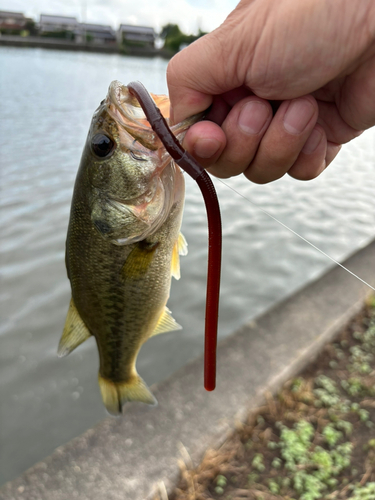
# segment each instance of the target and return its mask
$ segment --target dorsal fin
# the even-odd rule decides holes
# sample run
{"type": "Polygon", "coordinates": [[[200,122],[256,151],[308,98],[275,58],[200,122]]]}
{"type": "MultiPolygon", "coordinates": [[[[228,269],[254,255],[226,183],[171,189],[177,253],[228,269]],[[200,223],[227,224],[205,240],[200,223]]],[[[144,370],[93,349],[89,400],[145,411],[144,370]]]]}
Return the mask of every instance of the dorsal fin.
{"type": "Polygon", "coordinates": [[[178,280],[180,279],[180,266],[179,255],[186,255],[188,251],[187,248],[187,243],[182,233],[179,233],[179,236],[177,240],[173,249],[172,254],[171,273],[174,278],[178,280]]]}
{"type": "Polygon", "coordinates": [[[60,341],[58,349],[58,356],[63,357],[67,355],[71,352],[77,347],[91,336],[90,332],[84,323],[79,314],[74,303],[73,298],[71,299],[69,307],[63,332],[60,341]]]}
{"type": "Polygon", "coordinates": [[[165,307],[151,336],[157,335],[166,332],[182,329],[181,325],[178,324],[173,317],[172,318],[171,311],[166,307],[165,307]]]}

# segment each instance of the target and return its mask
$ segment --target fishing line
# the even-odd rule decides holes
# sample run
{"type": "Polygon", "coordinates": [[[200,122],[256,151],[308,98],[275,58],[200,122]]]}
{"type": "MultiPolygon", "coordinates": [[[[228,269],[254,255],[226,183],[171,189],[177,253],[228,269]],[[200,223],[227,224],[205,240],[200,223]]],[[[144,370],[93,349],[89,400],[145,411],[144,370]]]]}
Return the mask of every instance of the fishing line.
{"type": "Polygon", "coordinates": [[[249,202],[255,207],[272,219],[286,229],[326,257],[363,283],[371,289],[375,291],[375,288],[339,262],[319,248],[311,242],[298,233],[281,221],[279,220],[264,209],[228,184],[225,183],[222,179],[218,179],[221,183],[249,202]]]}

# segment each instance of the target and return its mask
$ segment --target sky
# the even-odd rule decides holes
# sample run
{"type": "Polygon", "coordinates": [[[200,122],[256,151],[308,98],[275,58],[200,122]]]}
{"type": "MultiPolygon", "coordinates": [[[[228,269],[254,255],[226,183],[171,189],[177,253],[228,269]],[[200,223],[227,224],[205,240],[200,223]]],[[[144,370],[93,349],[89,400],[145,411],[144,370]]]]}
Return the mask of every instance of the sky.
{"type": "Polygon", "coordinates": [[[199,28],[205,31],[211,31],[220,25],[237,4],[239,0],[0,0],[0,10],[21,12],[37,21],[41,13],[71,16],[75,17],[80,21],[91,23],[108,24],[117,29],[120,24],[133,24],[154,27],[158,32],[163,25],[169,23],[178,24],[184,33],[196,33],[199,28]]]}

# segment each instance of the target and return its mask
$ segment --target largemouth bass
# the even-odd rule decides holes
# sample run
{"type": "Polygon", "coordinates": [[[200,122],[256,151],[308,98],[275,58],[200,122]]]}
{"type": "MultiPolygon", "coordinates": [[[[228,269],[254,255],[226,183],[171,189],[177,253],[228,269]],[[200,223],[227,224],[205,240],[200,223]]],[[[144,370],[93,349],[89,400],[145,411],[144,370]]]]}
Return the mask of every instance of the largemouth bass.
{"type": "MultiPolygon", "coordinates": [[[[93,117],[74,187],[66,245],[66,267],[72,290],[72,297],[58,351],[59,356],[65,356],[91,336],[95,337],[99,353],[99,384],[104,405],[111,414],[120,414],[125,401],[139,401],[154,405],[156,400],[136,370],[136,358],[143,343],[151,336],[181,328],[171,315],[166,306],[170,291],[171,277],[180,278],[179,256],[187,253],[186,242],[180,231],[184,200],[184,179],[181,171],[168,154],[146,120],[138,102],[120,82],[111,82],[106,99],[100,104],[93,117]]],[[[195,116],[173,127],[174,134],[181,140],[189,126],[201,117],[195,116]]],[[[153,96],[162,112],[166,114],[169,104],[167,96],[153,96]]]]}

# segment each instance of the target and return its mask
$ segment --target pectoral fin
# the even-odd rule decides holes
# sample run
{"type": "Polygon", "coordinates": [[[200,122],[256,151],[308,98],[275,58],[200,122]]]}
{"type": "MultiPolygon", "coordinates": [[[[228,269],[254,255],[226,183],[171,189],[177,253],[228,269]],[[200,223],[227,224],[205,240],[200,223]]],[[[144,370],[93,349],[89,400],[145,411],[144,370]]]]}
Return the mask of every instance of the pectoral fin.
{"type": "Polygon", "coordinates": [[[67,355],[71,352],[77,347],[91,336],[89,331],[80,316],[75,306],[74,302],[72,297],[69,307],[63,332],[62,336],[59,343],[58,352],[58,357],[63,357],[67,355]]]}
{"type": "Polygon", "coordinates": [[[179,255],[187,255],[188,250],[187,249],[187,243],[182,233],[180,233],[175,245],[173,249],[172,256],[171,273],[174,278],[178,280],[180,279],[180,264],[179,255]]]}
{"type": "Polygon", "coordinates": [[[155,329],[152,334],[152,336],[153,336],[166,332],[178,330],[182,329],[182,326],[177,323],[173,317],[172,318],[171,311],[166,307],[165,307],[159,319],[155,329]]]}
{"type": "Polygon", "coordinates": [[[177,241],[178,245],[178,247],[179,255],[186,256],[188,252],[188,245],[186,240],[182,233],[179,233],[179,236],[177,241]]]}
{"type": "Polygon", "coordinates": [[[121,271],[121,274],[124,280],[131,279],[138,279],[143,277],[146,273],[149,268],[154,257],[156,251],[158,247],[158,243],[150,244],[145,243],[147,242],[139,242],[135,248],[131,251],[124,264],[121,271]]]}

